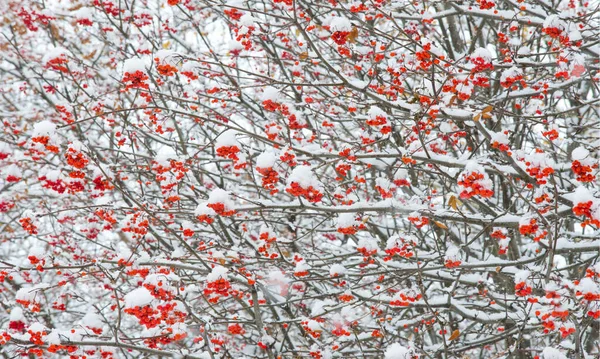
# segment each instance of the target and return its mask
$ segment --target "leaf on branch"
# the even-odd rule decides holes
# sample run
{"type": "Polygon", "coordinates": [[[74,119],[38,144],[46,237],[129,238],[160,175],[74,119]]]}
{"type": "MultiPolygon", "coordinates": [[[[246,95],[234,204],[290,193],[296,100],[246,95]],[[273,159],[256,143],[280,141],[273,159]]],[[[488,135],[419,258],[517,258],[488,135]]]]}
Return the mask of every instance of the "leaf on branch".
{"type": "Polygon", "coordinates": [[[85,60],[89,60],[93,58],[97,52],[97,51],[95,48],[90,54],[86,55],[83,57],[85,60]]]}
{"type": "Polygon", "coordinates": [[[74,11],[78,10],[83,7],[83,4],[78,4],[70,8],[68,8],[68,11],[74,11]]]}
{"type": "Polygon", "coordinates": [[[50,31],[53,37],[56,39],[62,40],[62,37],[60,36],[60,32],[57,26],[52,23],[50,23],[49,28],[50,26],[50,31]]]}
{"type": "Polygon", "coordinates": [[[454,330],[449,338],[450,341],[456,340],[460,335],[460,332],[457,328],[456,330],[454,330]]]}
{"type": "Polygon", "coordinates": [[[354,43],[356,42],[358,35],[358,28],[354,27],[353,27],[350,33],[347,38],[349,42],[354,43]]]}
{"type": "Polygon", "coordinates": [[[458,97],[455,95],[453,96],[452,96],[448,104],[448,106],[452,106],[456,101],[458,97]]]}
{"type": "Polygon", "coordinates": [[[489,105],[483,109],[481,113],[478,114],[472,119],[477,122],[478,121],[482,118],[484,119],[488,119],[492,118],[491,111],[493,110],[493,106],[489,105]]]}
{"type": "Polygon", "coordinates": [[[444,229],[448,229],[448,227],[443,223],[438,221],[434,221],[435,224],[440,228],[444,229]]]}
{"type": "Polygon", "coordinates": [[[302,60],[306,60],[308,57],[308,52],[301,52],[299,55],[299,59],[302,60]]]}
{"type": "Polygon", "coordinates": [[[458,206],[459,202],[456,196],[452,195],[449,200],[448,203],[449,206],[456,211],[458,211],[458,206]]]}

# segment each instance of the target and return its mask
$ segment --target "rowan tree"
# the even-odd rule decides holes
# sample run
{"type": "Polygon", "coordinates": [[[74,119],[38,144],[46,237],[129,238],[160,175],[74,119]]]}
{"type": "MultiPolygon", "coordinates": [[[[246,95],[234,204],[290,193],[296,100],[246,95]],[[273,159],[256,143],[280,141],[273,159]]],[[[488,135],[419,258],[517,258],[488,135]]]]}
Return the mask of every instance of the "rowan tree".
{"type": "Polygon", "coordinates": [[[448,1],[364,0],[3,0],[1,7],[0,68],[2,134],[0,138],[0,340],[3,357],[55,358],[374,358],[397,359],[428,358],[594,358],[600,355],[600,159],[600,2],[584,0],[472,0],[448,1]]]}

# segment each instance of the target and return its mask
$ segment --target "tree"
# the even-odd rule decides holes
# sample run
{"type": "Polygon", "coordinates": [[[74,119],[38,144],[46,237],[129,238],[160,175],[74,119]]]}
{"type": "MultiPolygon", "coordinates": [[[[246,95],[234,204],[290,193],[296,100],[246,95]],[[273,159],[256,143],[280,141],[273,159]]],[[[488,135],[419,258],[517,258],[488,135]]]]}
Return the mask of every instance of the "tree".
{"type": "Polygon", "coordinates": [[[202,358],[590,358],[599,355],[600,315],[600,178],[599,2],[582,0],[372,1],[243,0],[223,2],[212,0],[7,0],[0,2],[2,14],[0,49],[2,130],[0,141],[0,274],[2,305],[0,340],[4,357],[137,358],[143,357],[202,358]]]}

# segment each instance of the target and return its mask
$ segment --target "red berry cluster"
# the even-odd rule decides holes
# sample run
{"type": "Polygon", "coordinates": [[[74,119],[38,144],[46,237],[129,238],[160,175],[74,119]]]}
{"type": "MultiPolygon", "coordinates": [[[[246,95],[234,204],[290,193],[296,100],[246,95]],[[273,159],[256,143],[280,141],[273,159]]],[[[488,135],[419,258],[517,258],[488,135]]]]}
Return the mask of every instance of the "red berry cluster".
{"type": "Polygon", "coordinates": [[[292,182],[289,188],[286,188],[286,192],[292,195],[297,197],[301,196],[308,200],[309,202],[314,203],[320,202],[322,200],[323,194],[312,186],[305,188],[301,187],[297,182],[292,182]]]}
{"type": "Polygon", "coordinates": [[[472,197],[478,195],[485,198],[491,197],[494,193],[493,191],[484,187],[480,182],[481,180],[485,179],[485,175],[481,173],[477,172],[473,172],[469,174],[463,174],[461,180],[458,181],[458,185],[466,189],[460,193],[460,198],[467,199],[472,197]]]}

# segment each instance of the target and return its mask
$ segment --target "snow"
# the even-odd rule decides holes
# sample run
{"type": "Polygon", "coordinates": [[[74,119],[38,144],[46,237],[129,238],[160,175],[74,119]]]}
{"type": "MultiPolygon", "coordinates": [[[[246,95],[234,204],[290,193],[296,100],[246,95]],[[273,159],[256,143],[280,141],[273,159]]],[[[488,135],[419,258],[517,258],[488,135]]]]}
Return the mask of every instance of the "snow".
{"type": "Polygon", "coordinates": [[[440,131],[443,133],[449,133],[453,132],[453,126],[447,122],[442,122],[439,127],[440,131]]]}
{"type": "Polygon", "coordinates": [[[460,260],[461,258],[461,254],[460,249],[456,246],[452,244],[450,244],[447,249],[445,255],[445,260],[449,260],[453,261],[460,260]]]}
{"type": "Polygon", "coordinates": [[[78,19],[93,19],[93,9],[89,7],[83,7],[76,11],[75,10],[74,16],[78,19]]]}
{"type": "Polygon", "coordinates": [[[333,264],[330,269],[330,276],[334,277],[335,276],[340,276],[346,273],[346,269],[342,264],[336,263],[337,264],[333,264]]]}
{"type": "Polygon", "coordinates": [[[123,65],[123,72],[126,73],[135,73],[136,71],[140,71],[145,72],[146,70],[145,61],[139,58],[131,58],[127,60],[126,60],[123,65]]]}
{"type": "Polygon", "coordinates": [[[273,271],[269,272],[268,277],[268,281],[270,285],[279,285],[277,286],[285,285],[290,282],[290,279],[286,277],[286,275],[281,271],[276,270],[278,271],[273,271]]]}
{"type": "Polygon", "coordinates": [[[333,31],[337,31],[350,32],[352,29],[352,25],[350,21],[346,18],[341,16],[338,16],[333,18],[330,25],[330,29],[333,31]]]}
{"type": "Polygon", "coordinates": [[[51,345],[53,344],[57,345],[61,343],[59,332],[55,329],[54,329],[46,336],[45,341],[46,343],[51,345]]]}
{"type": "Polygon", "coordinates": [[[253,17],[250,13],[246,13],[240,17],[239,22],[241,26],[246,26],[247,28],[254,27],[254,26],[257,21],[257,19],[253,17]]]}
{"type": "Polygon", "coordinates": [[[264,152],[259,155],[256,159],[256,167],[259,168],[270,168],[274,166],[276,162],[276,157],[274,153],[270,151],[266,152],[264,152]]]}
{"type": "Polygon", "coordinates": [[[208,199],[208,203],[222,203],[224,204],[226,209],[230,209],[234,207],[232,201],[231,201],[229,192],[219,188],[215,188],[210,194],[208,199]]]}
{"type": "Polygon", "coordinates": [[[508,78],[513,78],[519,76],[520,76],[524,73],[522,71],[515,66],[512,66],[512,67],[508,69],[503,71],[500,80],[501,82],[505,82],[508,78]]]}
{"type": "Polygon", "coordinates": [[[328,307],[332,307],[336,305],[337,304],[334,300],[328,299],[324,300],[315,300],[311,308],[311,316],[313,317],[317,317],[323,314],[328,308],[328,307]]]}
{"type": "Polygon", "coordinates": [[[398,343],[394,343],[387,347],[384,356],[385,359],[412,359],[413,355],[414,355],[414,351],[406,347],[405,347],[398,343]]]}
{"type": "Polygon", "coordinates": [[[546,347],[543,351],[542,353],[543,359],[566,359],[568,358],[564,355],[557,349],[550,347],[546,347]]]}
{"type": "Polygon", "coordinates": [[[531,272],[527,270],[521,270],[516,273],[514,279],[515,277],[515,283],[517,283],[526,282],[531,274],[531,272]]]}
{"type": "Polygon", "coordinates": [[[68,50],[64,48],[60,47],[56,47],[47,51],[44,56],[42,60],[42,63],[46,64],[48,62],[54,59],[55,59],[68,56],[69,54],[68,50]]]}
{"type": "Polygon", "coordinates": [[[462,109],[450,108],[445,108],[441,111],[445,114],[451,117],[459,118],[464,119],[469,119],[473,118],[473,112],[466,110],[462,109]]]}
{"type": "Polygon", "coordinates": [[[385,111],[384,111],[380,108],[376,106],[372,106],[368,111],[367,114],[368,118],[375,119],[373,118],[379,117],[383,117],[387,119],[388,116],[387,115],[385,111]]]}
{"type": "Polygon", "coordinates": [[[306,325],[311,331],[316,331],[314,332],[322,331],[323,329],[321,325],[318,321],[312,319],[308,321],[306,325]]]}
{"type": "Polygon", "coordinates": [[[41,323],[39,322],[34,322],[36,323],[32,323],[28,328],[28,331],[35,332],[43,332],[47,330],[47,327],[41,323]]]}
{"type": "Polygon", "coordinates": [[[578,187],[577,187],[573,194],[567,197],[572,200],[574,204],[585,202],[586,202],[594,198],[590,192],[586,187],[580,186],[578,187]]]}
{"type": "Polygon", "coordinates": [[[43,247],[39,246],[35,246],[31,248],[30,249],[28,255],[29,256],[33,256],[38,258],[42,258],[47,252],[43,247]]]}
{"type": "Polygon", "coordinates": [[[306,271],[310,269],[310,267],[306,261],[304,260],[302,260],[295,263],[295,267],[294,271],[297,272],[301,272],[306,271]]]}
{"type": "Polygon", "coordinates": [[[227,147],[234,146],[238,146],[239,148],[239,143],[237,140],[236,136],[236,132],[231,130],[229,130],[224,132],[220,135],[219,136],[216,141],[215,148],[227,147]]]}
{"type": "Polygon", "coordinates": [[[337,223],[337,227],[340,228],[345,228],[353,226],[357,224],[356,218],[356,214],[354,213],[342,213],[338,216],[337,223]]]}
{"type": "Polygon", "coordinates": [[[15,307],[11,310],[10,315],[10,321],[23,321],[25,318],[23,312],[23,310],[19,307],[15,307]]]}
{"type": "Polygon", "coordinates": [[[219,279],[223,279],[227,280],[228,277],[227,272],[228,274],[228,269],[222,266],[216,265],[212,270],[207,276],[206,279],[209,282],[213,282],[219,279]]]}
{"type": "Polygon", "coordinates": [[[88,312],[81,320],[81,324],[88,327],[93,328],[101,328],[105,325],[101,317],[97,314],[92,312],[88,312]]]}
{"type": "Polygon", "coordinates": [[[198,216],[206,215],[213,216],[217,214],[213,209],[207,206],[208,203],[200,203],[196,208],[193,215],[198,216]]]}
{"type": "Polygon", "coordinates": [[[557,28],[562,30],[566,30],[567,28],[566,23],[562,20],[560,19],[558,15],[553,15],[548,16],[544,21],[543,24],[544,29],[545,28],[557,28]]]}
{"type": "Polygon", "coordinates": [[[401,179],[405,179],[409,177],[409,174],[407,170],[403,168],[401,168],[397,170],[394,176],[394,179],[397,180],[401,179]]]}
{"type": "Polygon", "coordinates": [[[139,288],[135,289],[129,293],[124,297],[125,303],[125,308],[134,308],[138,306],[141,307],[145,306],[151,303],[154,299],[150,292],[144,287],[139,288]]]}
{"type": "Polygon", "coordinates": [[[581,146],[574,149],[571,156],[573,160],[582,160],[586,158],[589,154],[589,151],[583,147],[581,146]]]}
{"type": "Polygon", "coordinates": [[[33,137],[42,136],[48,136],[53,135],[56,131],[57,125],[48,120],[45,120],[35,124],[33,130],[32,135],[33,137]]]}
{"type": "Polygon", "coordinates": [[[263,90],[262,99],[264,101],[270,100],[274,102],[278,102],[281,95],[279,91],[279,90],[274,87],[270,86],[268,86],[263,90]]]}
{"type": "MultiPolygon", "coordinates": [[[[191,61],[186,61],[181,67],[181,71],[184,72],[190,72],[195,74],[197,72],[197,68],[198,68],[197,64],[191,61]]],[[[238,44],[237,42],[234,43],[238,44]]]]}
{"type": "Polygon", "coordinates": [[[169,166],[170,162],[170,160],[177,160],[178,157],[175,151],[172,147],[168,146],[162,146],[157,152],[155,160],[160,164],[164,166],[169,166]]]}
{"type": "Polygon", "coordinates": [[[591,293],[596,294],[600,293],[600,288],[597,283],[594,282],[591,278],[587,277],[584,277],[580,282],[578,286],[582,293],[591,293]]]}
{"type": "Polygon", "coordinates": [[[15,298],[18,300],[33,302],[40,294],[39,291],[48,287],[50,286],[47,284],[41,283],[31,287],[24,287],[18,290],[15,298]]]}
{"type": "Polygon", "coordinates": [[[487,62],[491,62],[493,57],[489,50],[488,50],[484,48],[476,48],[471,56],[471,58],[479,58],[479,57],[487,61],[487,62]]]}
{"type": "Polygon", "coordinates": [[[152,56],[156,59],[157,59],[161,62],[167,61],[171,59],[175,54],[175,52],[170,50],[162,49],[158,51],[152,56]]]}
{"type": "Polygon", "coordinates": [[[517,52],[518,55],[525,56],[531,54],[531,49],[529,47],[525,46],[524,46],[520,48],[519,49],[517,52]]]}
{"type": "Polygon", "coordinates": [[[380,187],[385,190],[389,190],[392,186],[392,184],[387,178],[383,177],[378,177],[377,179],[376,177],[375,184],[376,186],[380,187]]]}
{"type": "Polygon", "coordinates": [[[490,137],[490,141],[491,143],[498,142],[499,144],[503,144],[507,145],[511,143],[507,135],[503,132],[495,132],[489,131],[490,137]]]}
{"type": "Polygon", "coordinates": [[[316,189],[320,189],[321,185],[313,173],[311,167],[306,165],[296,166],[286,181],[288,186],[295,182],[303,188],[307,188],[311,186],[316,189]]]}

